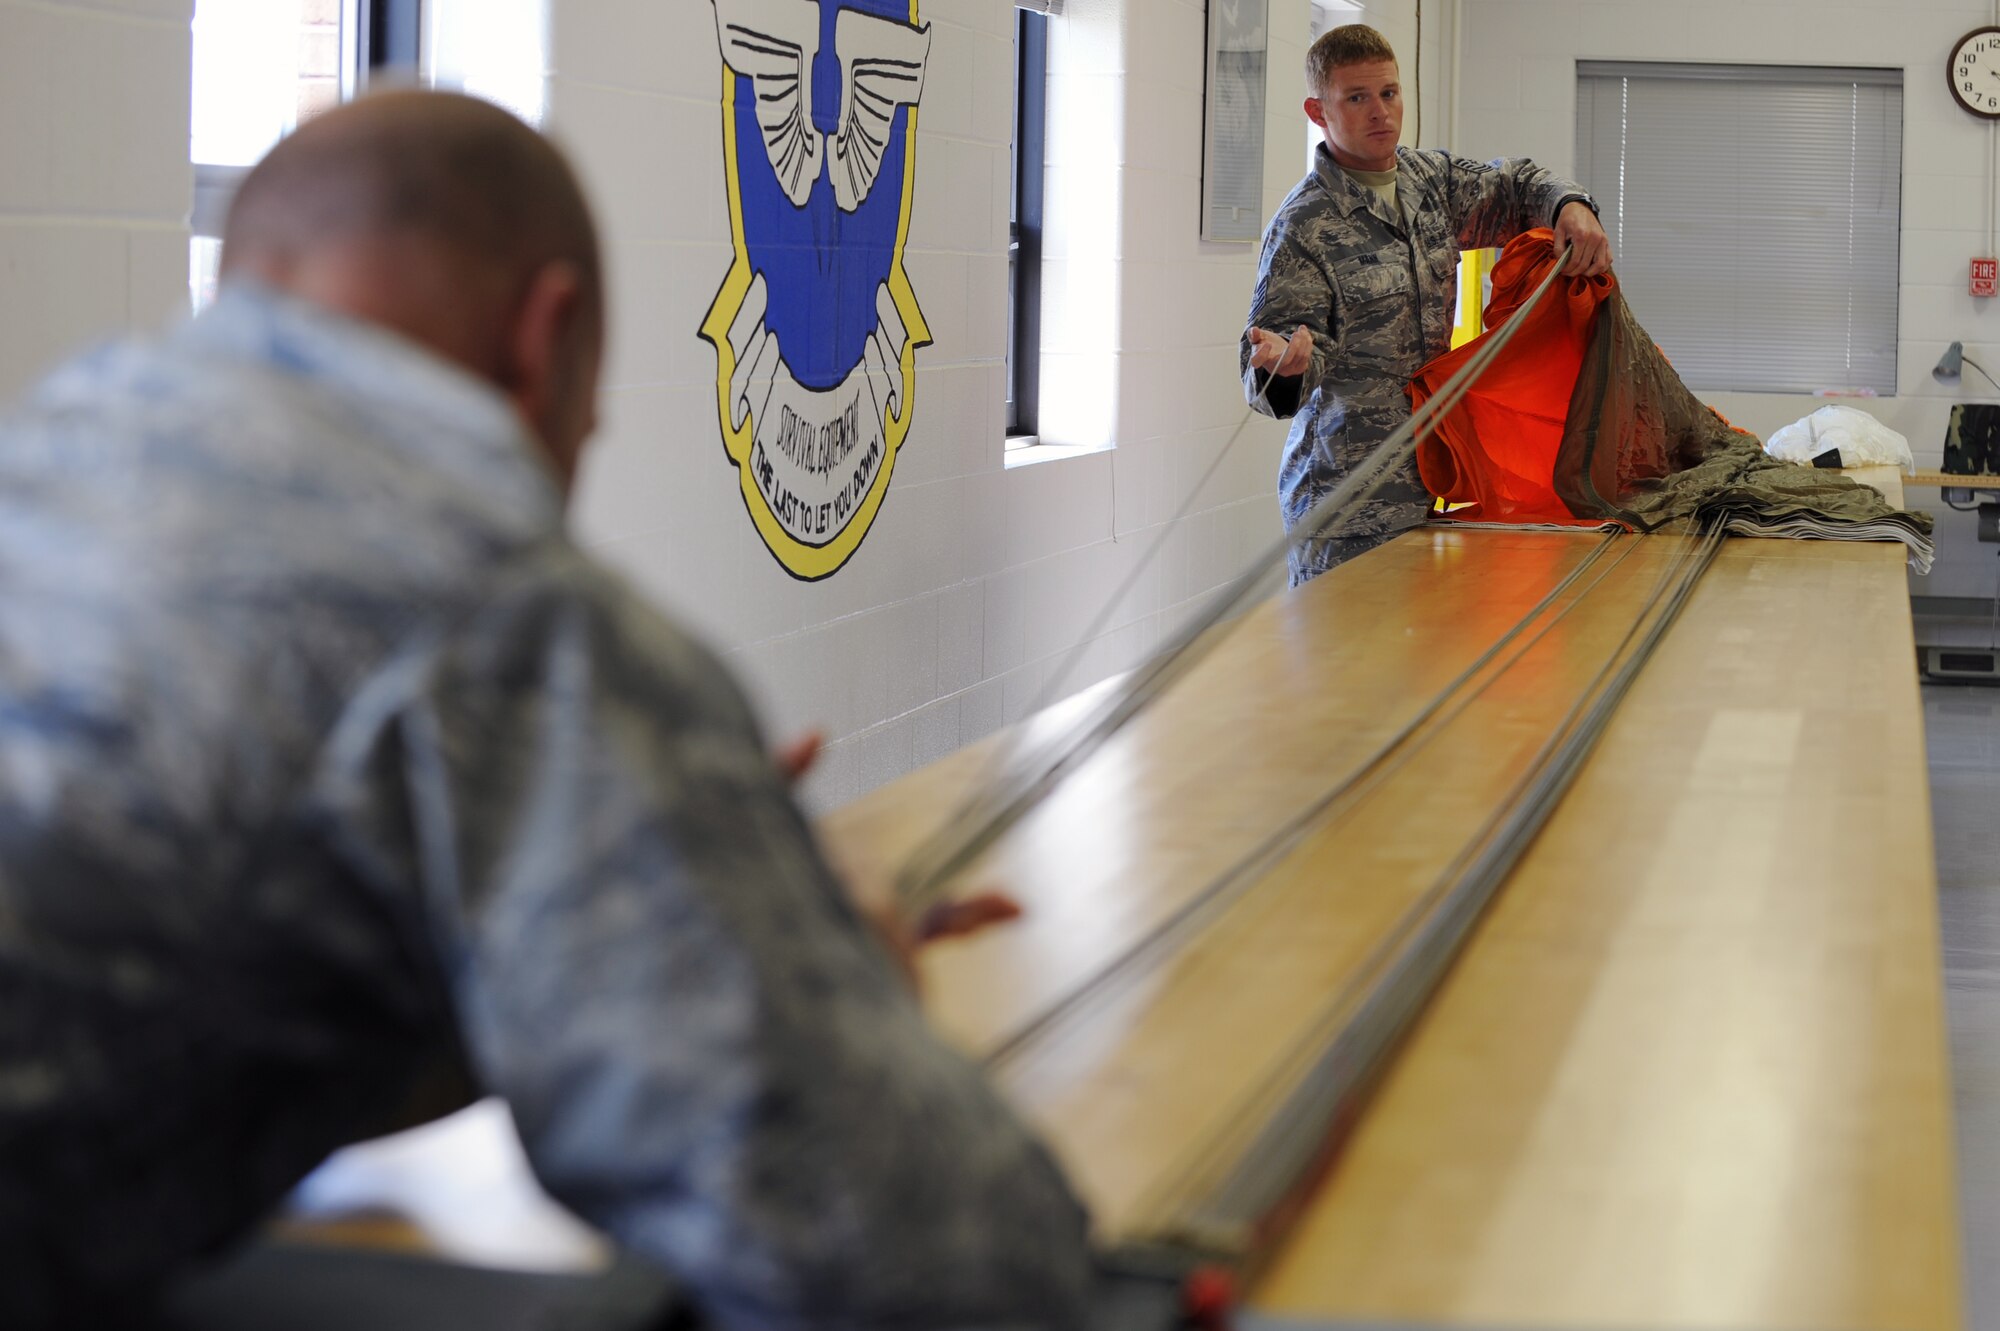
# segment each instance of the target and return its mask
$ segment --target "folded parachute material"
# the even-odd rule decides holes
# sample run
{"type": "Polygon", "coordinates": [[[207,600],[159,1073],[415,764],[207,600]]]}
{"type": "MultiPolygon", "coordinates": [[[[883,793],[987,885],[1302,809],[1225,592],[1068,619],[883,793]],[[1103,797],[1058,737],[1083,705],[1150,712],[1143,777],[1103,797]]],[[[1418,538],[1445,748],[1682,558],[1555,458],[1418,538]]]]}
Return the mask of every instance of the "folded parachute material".
{"type": "Polygon", "coordinates": [[[1725,442],[1692,467],[1654,481],[1625,497],[1636,528],[1649,531],[1683,517],[1721,519],[1730,533],[1738,535],[1876,541],[1898,539],[1909,547],[1909,565],[1918,573],[1929,573],[1934,557],[1931,515],[1894,508],[1875,490],[1832,471],[1798,467],[1769,457],[1755,438],[1747,435],[1725,442]]]}
{"type": "MultiPolygon", "coordinates": [[[[1896,510],[1874,490],[1835,473],[1794,468],[1766,456],[1755,437],[1734,428],[1691,393],[1632,315],[1613,276],[1563,279],[1460,403],[1416,449],[1420,476],[1435,495],[1461,507],[1453,517],[1484,522],[1596,525],[1610,519],[1644,532],[1684,519],[1721,520],[1733,534],[1903,541],[1913,566],[1927,570],[1932,557],[1930,516],[1896,510]]],[[[1551,231],[1537,228],[1510,241],[1492,272],[1493,293],[1485,322],[1496,328],[1521,305],[1556,261],[1551,231]]],[[[1480,346],[1483,336],[1426,364],[1409,386],[1413,403],[1420,405],[1480,346]]]]}

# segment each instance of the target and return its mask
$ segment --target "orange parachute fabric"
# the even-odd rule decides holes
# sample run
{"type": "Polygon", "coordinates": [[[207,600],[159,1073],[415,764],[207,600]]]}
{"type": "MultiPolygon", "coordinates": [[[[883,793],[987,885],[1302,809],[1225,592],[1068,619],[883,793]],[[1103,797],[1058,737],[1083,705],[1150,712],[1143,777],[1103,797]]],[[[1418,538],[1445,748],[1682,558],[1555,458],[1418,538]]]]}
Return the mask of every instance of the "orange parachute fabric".
{"type": "MultiPolygon", "coordinates": [[[[1556,492],[1554,472],[1571,400],[1601,305],[1616,288],[1615,278],[1607,274],[1591,278],[1562,278],[1456,407],[1418,447],[1415,455],[1425,487],[1452,505],[1470,505],[1452,513],[1457,519],[1500,522],[1595,524],[1604,518],[1573,514],[1556,492]]],[[[1497,328],[1531,295],[1555,261],[1552,231],[1540,227],[1510,241],[1492,272],[1492,297],[1484,316],[1487,329],[1497,328]]],[[[1492,337],[1491,331],[1427,363],[1409,385],[1413,406],[1420,406],[1492,337]]]]}
{"type": "MultiPolygon", "coordinates": [[[[1417,448],[1419,473],[1430,492],[1457,506],[1453,518],[1494,522],[1588,524],[1616,521],[1645,530],[1657,525],[1630,506],[1663,478],[1694,466],[1741,433],[1693,396],[1631,314],[1613,275],[1560,279],[1457,406],[1417,448]]],[[[1497,328],[1525,302],[1556,262],[1551,230],[1537,228],[1510,241],[1493,271],[1493,296],[1485,317],[1489,328],[1497,328]]],[[[1490,332],[1424,365],[1410,385],[1412,404],[1421,405],[1492,336],[1490,332]]]]}

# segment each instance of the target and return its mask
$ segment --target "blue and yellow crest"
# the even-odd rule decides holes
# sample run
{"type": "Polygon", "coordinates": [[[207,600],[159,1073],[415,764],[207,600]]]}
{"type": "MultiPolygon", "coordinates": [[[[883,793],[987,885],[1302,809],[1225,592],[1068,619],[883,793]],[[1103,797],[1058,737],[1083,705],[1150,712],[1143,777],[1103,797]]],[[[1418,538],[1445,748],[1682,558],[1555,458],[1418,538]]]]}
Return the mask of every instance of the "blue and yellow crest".
{"type": "Polygon", "coordinates": [[[916,0],[712,0],[723,69],[721,109],[734,260],[699,331],[717,350],[717,401],[723,438],[749,514],[774,558],[795,577],[812,581],[836,572],[859,546],[879,509],[913,416],[916,350],[931,340],[903,263],[914,196],[914,131],[929,49],[929,28],[918,25],[916,0]]]}

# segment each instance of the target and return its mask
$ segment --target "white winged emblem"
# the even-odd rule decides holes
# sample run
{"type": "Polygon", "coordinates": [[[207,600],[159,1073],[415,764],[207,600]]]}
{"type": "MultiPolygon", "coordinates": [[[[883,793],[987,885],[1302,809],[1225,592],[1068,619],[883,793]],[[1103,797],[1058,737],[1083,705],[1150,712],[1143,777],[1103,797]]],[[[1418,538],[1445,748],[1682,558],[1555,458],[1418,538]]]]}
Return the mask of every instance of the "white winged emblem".
{"type": "Polygon", "coordinates": [[[878,176],[897,107],[919,102],[930,41],[928,25],[920,28],[852,10],[842,10],[836,18],[835,49],[841,65],[842,85],[839,128],[833,140],[832,182],[838,205],[843,211],[854,212],[868,196],[878,176]]]}
{"type": "Polygon", "coordinates": [[[820,15],[818,0],[712,0],[720,50],[727,66],[751,79],[764,148],[782,189],[795,207],[805,206],[831,148],[831,182],[839,209],[853,213],[867,199],[878,177],[897,107],[918,104],[930,43],[929,25],[919,27],[853,10],[841,10],[835,20],[835,53],[842,69],[838,129],[825,135],[812,124],[812,68],[819,47],[820,15]]]}
{"type": "Polygon", "coordinates": [[[756,114],[764,146],[782,189],[794,205],[803,207],[820,173],[824,140],[811,123],[813,62],[818,49],[820,18],[817,0],[715,0],[714,6],[720,50],[728,67],[750,77],[757,101],[756,114]]]}

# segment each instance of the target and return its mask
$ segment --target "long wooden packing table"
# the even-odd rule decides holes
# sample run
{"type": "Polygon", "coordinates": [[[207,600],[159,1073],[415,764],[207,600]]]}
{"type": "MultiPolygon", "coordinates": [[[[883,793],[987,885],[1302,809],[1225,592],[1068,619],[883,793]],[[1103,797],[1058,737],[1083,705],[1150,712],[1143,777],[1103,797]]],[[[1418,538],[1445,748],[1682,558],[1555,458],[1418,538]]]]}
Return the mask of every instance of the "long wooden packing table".
{"type": "MultiPolygon", "coordinates": [[[[1955,1328],[1960,1323],[1957,1225],[1926,769],[1900,545],[1729,540],[1395,1060],[1339,1160],[1249,1293],[1253,1308],[1283,1317],[1531,1327],[1955,1328]]],[[[927,1003],[947,1036],[976,1056],[994,1050],[1367,757],[1599,543],[1600,536],[1428,527],[1252,611],[1196,671],[1098,753],[988,856],[973,876],[1017,892],[1025,920],[926,957],[927,1003]]],[[[1520,780],[1528,758],[1573,707],[1684,537],[1619,538],[1579,581],[1576,605],[1381,781],[1309,832],[1197,936],[993,1068],[1070,1168],[1107,1241],[1147,1234],[1171,1188],[1269,1103],[1254,1090],[1312,1040],[1307,1027],[1340,1005],[1369,952],[1520,780]]],[[[991,767],[990,743],[896,782],[826,820],[828,842],[848,861],[893,864],[991,767]]]]}

